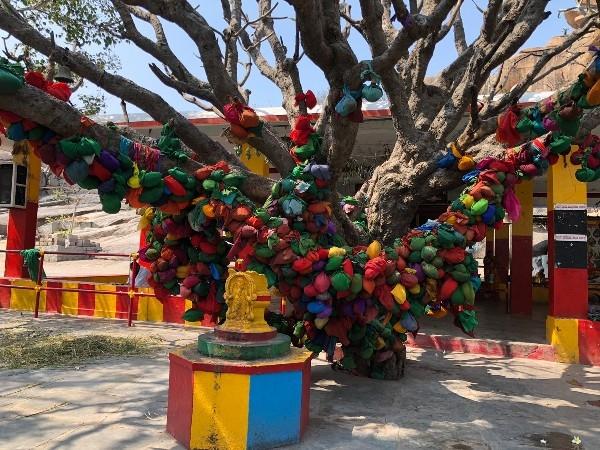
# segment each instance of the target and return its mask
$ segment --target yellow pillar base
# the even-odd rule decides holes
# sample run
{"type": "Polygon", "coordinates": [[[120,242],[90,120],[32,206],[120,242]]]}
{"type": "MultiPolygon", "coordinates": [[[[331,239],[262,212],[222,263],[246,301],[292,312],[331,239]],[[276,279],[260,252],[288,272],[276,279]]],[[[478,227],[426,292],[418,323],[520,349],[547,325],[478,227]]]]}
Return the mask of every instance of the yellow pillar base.
{"type": "Polygon", "coordinates": [[[560,362],[571,363],[579,363],[579,327],[577,319],[559,318],[548,316],[546,322],[546,338],[548,343],[554,348],[556,355],[556,360],[560,362]]]}

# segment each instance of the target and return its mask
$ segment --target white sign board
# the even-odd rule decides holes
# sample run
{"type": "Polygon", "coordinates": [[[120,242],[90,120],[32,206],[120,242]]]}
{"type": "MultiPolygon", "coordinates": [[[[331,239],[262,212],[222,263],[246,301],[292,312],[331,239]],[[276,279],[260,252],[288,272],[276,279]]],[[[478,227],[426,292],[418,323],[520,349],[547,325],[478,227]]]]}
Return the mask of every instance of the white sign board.
{"type": "Polygon", "coordinates": [[[587,210],[587,205],[585,204],[555,204],[554,206],[554,210],[587,210]]]}
{"type": "Polygon", "coordinates": [[[555,234],[554,238],[556,242],[557,241],[570,241],[587,242],[587,235],[571,234],[555,234]]]}

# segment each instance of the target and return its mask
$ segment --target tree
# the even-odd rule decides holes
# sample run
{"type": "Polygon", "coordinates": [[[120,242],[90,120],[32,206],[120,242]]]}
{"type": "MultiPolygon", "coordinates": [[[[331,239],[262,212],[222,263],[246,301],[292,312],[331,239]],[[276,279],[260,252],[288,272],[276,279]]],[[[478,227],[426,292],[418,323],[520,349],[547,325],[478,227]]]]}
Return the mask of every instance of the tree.
{"type": "MultiPolygon", "coordinates": [[[[118,40],[127,40],[157,61],[150,68],[160,81],[199,107],[221,112],[232,97],[251,104],[251,94],[244,86],[253,67],[280,89],[291,128],[307,112],[306,103],[295,99],[303,92],[298,62],[307,57],[322,72],[330,88],[315,127],[323,139],[322,148],[331,171],[331,200],[335,216],[349,243],[365,242],[360,230],[341,212],[335,186],[354,148],[361,114],[341,118],[335,108],[345,92],[361,89],[367,69],[372,70],[371,79],[379,79],[389,101],[397,139],[388,159],[377,168],[355,196],[366,205],[369,235],[389,245],[406,231],[419,203],[433,194],[462,184],[459,173],[437,168],[437,163],[450,142],[462,153],[476,158],[501,154],[504,149],[493,140],[500,113],[517,101],[542,71],[552,71],[547,66],[552,57],[564,51],[597,26],[594,15],[556,47],[543,51],[530,74],[497,100],[479,107],[478,96],[490,76],[515,54],[550,13],[545,11],[548,1],[491,0],[482,15],[481,31],[471,44],[466,41],[461,14],[462,0],[410,1],[408,6],[398,0],[359,0],[360,17],[352,17],[349,4],[336,0],[286,0],[293,10],[293,19],[276,15],[278,4],[267,0],[258,0],[256,18],[251,18],[242,0],[222,0],[221,5],[227,27],[221,32],[202,15],[202,9],[185,0],[68,0],[48,2],[0,0],[0,27],[22,43],[128,103],[137,106],[158,121],[169,124],[200,163],[213,164],[222,160],[244,171],[239,159],[188,121],[156,93],[124,77],[106,71],[81,50],[74,51],[58,43],[54,33],[61,32],[63,40],[83,49],[95,43],[108,47],[118,40]],[[166,21],[175,25],[189,37],[203,65],[203,77],[184,65],[169,43],[163,25],[166,21]],[[458,56],[433,80],[425,78],[437,44],[452,32],[458,56]],[[367,42],[371,53],[371,62],[359,61],[349,42],[349,33],[357,33],[367,42]],[[277,34],[281,26],[295,24],[295,39],[291,52],[277,34]],[[247,53],[250,62],[243,63],[242,54],[247,53]]],[[[28,86],[10,96],[0,96],[0,106],[48,127],[65,137],[81,131],[79,111],[28,86]]],[[[261,135],[248,138],[248,143],[263,153],[283,176],[295,166],[287,144],[265,124],[261,135]]],[[[254,201],[263,202],[271,192],[272,181],[249,173],[241,190],[254,201]]],[[[118,143],[118,132],[95,124],[85,131],[106,145],[118,143]]],[[[584,120],[584,130],[598,122],[593,109],[584,120]]],[[[191,162],[184,168],[192,172],[197,166],[191,162]]]]}
{"type": "MultiPolygon", "coordinates": [[[[480,112],[476,106],[478,94],[490,75],[520,48],[550,14],[545,10],[548,1],[492,1],[482,13],[483,23],[478,37],[467,44],[461,14],[462,1],[410,1],[408,9],[402,1],[380,0],[360,0],[360,17],[352,17],[349,4],[338,1],[287,1],[293,8],[294,18],[277,16],[277,3],[259,0],[256,19],[249,17],[241,0],[221,1],[226,28],[221,31],[204,19],[201,9],[184,0],[68,0],[56,2],[16,1],[2,0],[0,27],[26,46],[64,66],[108,92],[145,111],[161,123],[173,119],[176,132],[201,162],[212,163],[222,159],[241,166],[237,158],[188,122],[156,93],[108,71],[82,50],[94,44],[108,48],[119,40],[127,40],[157,60],[150,68],[163,83],[200,107],[221,110],[231,95],[250,102],[250,92],[243,87],[253,67],[280,89],[291,127],[298,115],[307,113],[304,105],[293,100],[303,89],[297,64],[305,56],[321,70],[330,88],[317,127],[324,137],[334,185],[353,149],[359,125],[348,119],[338,120],[334,109],[345,85],[354,90],[360,86],[362,65],[348,42],[352,30],[359,33],[371,49],[373,70],[380,76],[390,104],[397,139],[389,158],[377,168],[356,196],[367,205],[370,236],[390,242],[407,229],[419,203],[433,193],[460,185],[460,179],[437,169],[436,162],[450,140],[458,143],[462,151],[476,156],[483,140],[495,132],[496,116],[505,108],[520,97],[553,57],[595,28],[595,19],[571,34],[561,45],[544,51],[531,74],[497,102],[488,104],[480,112]],[[192,40],[201,59],[205,80],[183,64],[172,49],[162,26],[165,21],[175,24],[192,40]],[[453,32],[458,56],[432,82],[424,79],[436,46],[448,34],[453,32]],[[296,41],[287,45],[278,36],[279,28],[296,24],[296,41]],[[56,43],[54,32],[80,50],[75,51],[56,43]],[[469,109],[467,124],[459,123],[469,109]],[[243,62],[242,53],[248,53],[249,62],[243,62]]],[[[288,145],[267,128],[261,137],[248,140],[284,175],[293,167],[288,145]]],[[[266,198],[271,181],[254,177],[245,188],[252,198],[266,198]]],[[[349,238],[356,240],[356,231],[339,211],[336,215],[349,238]]]]}

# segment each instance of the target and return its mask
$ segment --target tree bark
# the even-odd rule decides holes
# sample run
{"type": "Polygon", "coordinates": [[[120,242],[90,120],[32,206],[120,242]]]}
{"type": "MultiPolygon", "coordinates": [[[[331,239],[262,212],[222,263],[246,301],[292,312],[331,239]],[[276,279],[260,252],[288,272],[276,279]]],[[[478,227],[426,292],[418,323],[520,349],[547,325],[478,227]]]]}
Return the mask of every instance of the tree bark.
{"type": "Polygon", "coordinates": [[[367,217],[370,235],[386,244],[390,244],[408,230],[422,197],[418,196],[418,184],[415,178],[417,174],[416,169],[403,167],[399,162],[388,161],[376,169],[372,178],[368,195],[367,217]]]}
{"type": "MultiPolygon", "coordinates": [[[[84,134],[98,140],[102,146],[108,149],[118,149],[121,134],[131,138],[140,140],[140,136],[133,136],[123,130],[116,131],[100,124],[94,124],[90,126],[82,126],[82,114],[68,104],[57,99],[36,88],[26,84],[13,94],[7,95],[0,95],[0,110],[6,110],[27,118],[48,128],[61,136],[67,137],[79,134],[84,134]]],[[[270,195],[272,180],[254,174],[241,167],[235,167],[246,173],[247,177],[242,189],[247,196],[258,203],[262,203],[270,195]]],[[[203,164],[189,159],[182,168],[191,174],[203,164]]],[[[170,165],[167,161],[164,167],[169,169],[170,165]]]]}
{"type": "Polygon", "coordinates": [[[430,161],[422,159],[432,150],[422,141],[419,146],[409,142],[397,142],[389,159],[376,168],[368,184],[366,195],[367,201],[367,219],[371,236],[387,244],[391,244],[395,238],[402,236],[408,229],[417,210],[419,204],[424,198],[421,186],[435,169],[435,165],[430,161]]]}

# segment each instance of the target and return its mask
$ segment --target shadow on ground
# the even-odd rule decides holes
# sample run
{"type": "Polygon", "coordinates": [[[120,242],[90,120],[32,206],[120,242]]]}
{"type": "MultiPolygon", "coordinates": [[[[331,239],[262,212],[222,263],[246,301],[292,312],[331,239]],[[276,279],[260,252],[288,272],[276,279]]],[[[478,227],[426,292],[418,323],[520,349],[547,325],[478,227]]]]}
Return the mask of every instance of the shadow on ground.
{"type": "MultiPolygon", "coordinates": [[[[410,348],[406,376],[397,383],[358,378],[334,371],[317,359],[313,365],[311,396],[311,422],[302,443],[291,448],[298,449],[439,449],[457,450],[557,448],[599,449],[600,443],[600,368],[528,360],[484,357],[471,354],[447,354],[410,348]],[[582,443],[578,447],[571,445],[572,436],[580,436],[582,443]]],[[[165,431],[168,373],[167,349],[192,343],[199,331],[161,325],[140,324],[132,330],[116,320],[70,319],[58,316],[48,316],[35,322],[35,326],[61,327],[74,333],[86,332],[150,334],[164,339],[165,345],[152,356],[102,360],[78,368],[0,371],[0,449],[180,449],[165,431]]],[[[32,322],[29,317],[0,313],[0,329],[32,322]]]]}

